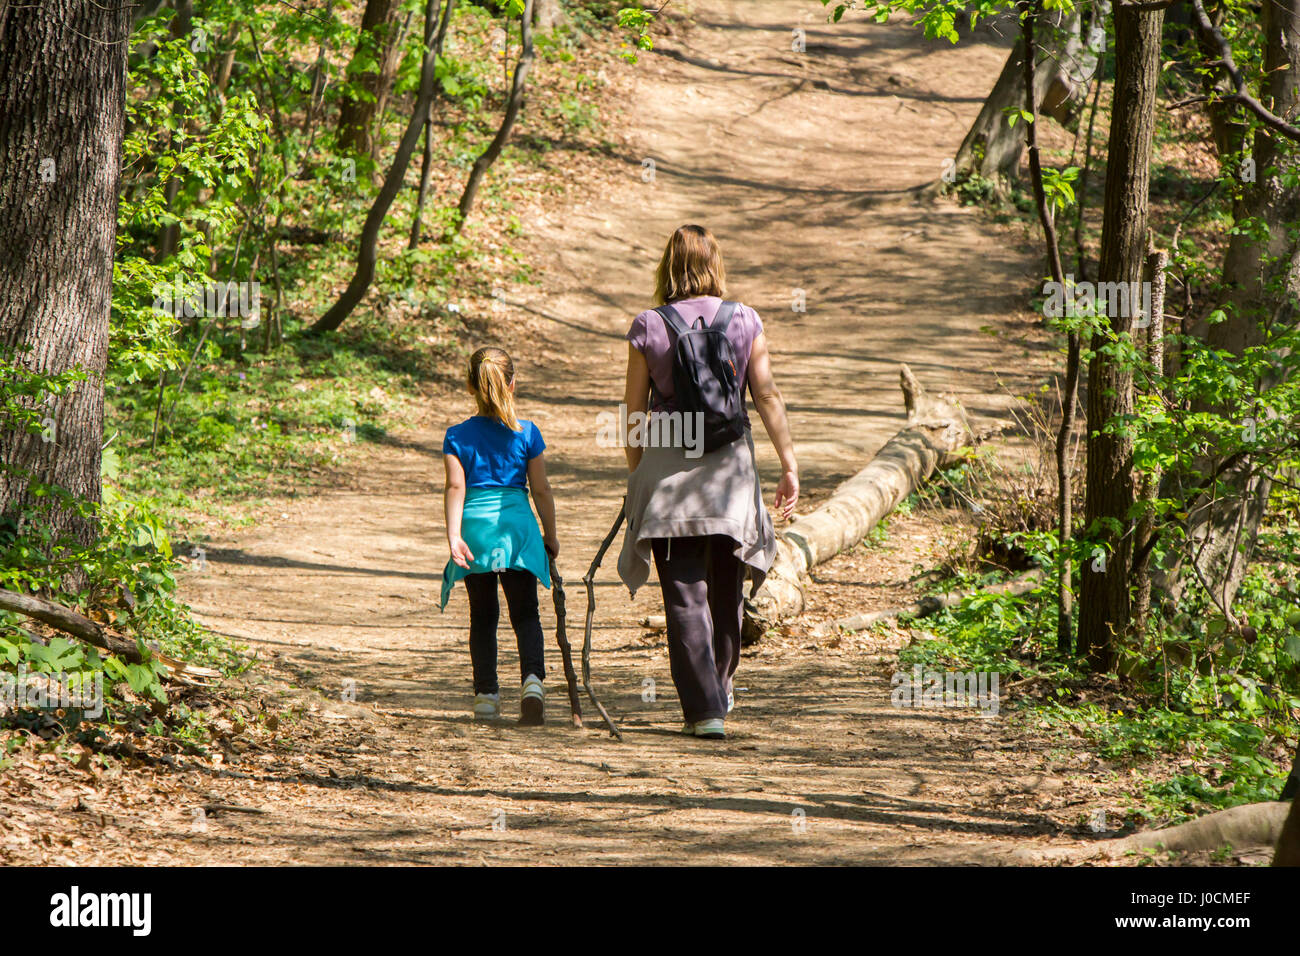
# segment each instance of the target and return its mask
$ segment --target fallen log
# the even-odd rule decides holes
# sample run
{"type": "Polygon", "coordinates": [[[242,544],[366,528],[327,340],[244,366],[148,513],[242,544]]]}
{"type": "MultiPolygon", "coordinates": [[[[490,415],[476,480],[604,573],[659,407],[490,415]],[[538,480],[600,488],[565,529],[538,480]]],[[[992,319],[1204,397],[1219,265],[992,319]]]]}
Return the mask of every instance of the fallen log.
{"type": "Polygon", "coordinates": [[[936,595],[927,595],[909,605],[849,616],[832,621],[832,627],[849,631],[865,630],[882,621],[895,619],[902,616],[925,617],[956,606],[967,598],[975,595],[996,594],[1017,596],[1027,593],[1040,585],[1042,578],[1042,569],[1035,569],[1010,580],[971,591],[954,591],[936,595]]]}
{"type": "MultiPolygon", "coordinates": [[[[131,663],[144,663],[146,658],[134,640],[109,630],[91,619],[66,607],[26,594],[0,589],[0,610],[15,612],[38,621],[131,663]]],[[[220,673],[214,669],[188,664],[154,651],[148,658],[162,664],[169,676],[179,679],[186,677],[220,678],[220,673]]]]}
{"type": "Polygon", "coordinates": [[[800,517],[778,536],[778,551],[763,586],[745,604],[742,640],[746,645],[756,642],[767,629],[802,612],[804,605],[803,581],[808,570],[863,540],[876,524],[925,481],[937,467],[955,459],[954,452],[972,442],[973,436],[965,414],[954,398],[929,395],[906,364],[900,365],[900,382],[908,416],[907,423],[860,472],[838,486],[832,497],[810,514],[800,517]]]}

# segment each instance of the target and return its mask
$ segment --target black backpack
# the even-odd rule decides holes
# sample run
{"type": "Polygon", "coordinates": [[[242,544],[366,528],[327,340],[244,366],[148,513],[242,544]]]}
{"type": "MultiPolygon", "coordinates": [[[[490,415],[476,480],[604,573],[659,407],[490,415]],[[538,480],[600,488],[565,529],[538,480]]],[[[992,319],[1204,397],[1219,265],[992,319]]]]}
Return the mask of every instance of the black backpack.
{"type": "Polygon", "coordinates": [[[735,302],[723,301],[711,325],[705,327],[702,316],[697,319],[698,325],[688,325],[670,304],[655,309],[676,337],[672,370],[676,405],[683,414],[703,413],[703,451],[711,452],[740,438],[745,430],[743,383],[739,380],[734,351],[726,332],[737,306],[735,302]]]}

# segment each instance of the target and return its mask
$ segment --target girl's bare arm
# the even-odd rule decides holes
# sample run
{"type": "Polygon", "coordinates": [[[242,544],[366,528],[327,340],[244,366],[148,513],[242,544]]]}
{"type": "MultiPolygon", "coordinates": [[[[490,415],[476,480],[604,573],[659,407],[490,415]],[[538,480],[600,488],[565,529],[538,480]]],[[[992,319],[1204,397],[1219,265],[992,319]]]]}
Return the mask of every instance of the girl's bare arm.
{"type": "Polygon", "coordinates": [[[464,468],[458,457],[450,454],[444,454],[445,479],[444,494],[444,510],[446,529],[452,560],[461,567],[467,568],[474,557],[461,535],[463,508],[466,490],[466,482],[464,468]]]}
{"type": "Polygon", "coordinates": [[[559,547],[556,526],[556,517],[553,493],[546,472],[544,454],[539,454],[529,461],[527,469],[528,482],[543,529],[545,546],[554,558],[559,555],[559,547]]]}

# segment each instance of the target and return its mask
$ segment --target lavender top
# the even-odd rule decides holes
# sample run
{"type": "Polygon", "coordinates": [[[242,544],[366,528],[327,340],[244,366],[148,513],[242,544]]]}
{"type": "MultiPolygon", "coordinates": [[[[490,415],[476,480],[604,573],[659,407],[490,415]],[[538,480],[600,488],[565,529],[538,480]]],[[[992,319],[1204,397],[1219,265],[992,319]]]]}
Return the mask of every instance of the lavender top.
{"type": "MultiPolygon", "coordinates": [[[[675,409],[672,371],[674,342],[670,342],[670,332],[661,316],[651,308],[636,316],[625,338],[646,358],[656,395],[663,396],[663,401],[652,405],[651,411],[671,411],[675,409]]],[[[747,369],[754,341],[763,330],[762,321],[754,309],[739,303],[727,328],[727,336],[734,349],[739,380],[743,383],[747,381],[747,369]]],[[[701,317],[706,325],[711,324],[722,302],[717,296],[705,296],[681,300],[671,303],[686,324],[693,327],[701,317]]]]}

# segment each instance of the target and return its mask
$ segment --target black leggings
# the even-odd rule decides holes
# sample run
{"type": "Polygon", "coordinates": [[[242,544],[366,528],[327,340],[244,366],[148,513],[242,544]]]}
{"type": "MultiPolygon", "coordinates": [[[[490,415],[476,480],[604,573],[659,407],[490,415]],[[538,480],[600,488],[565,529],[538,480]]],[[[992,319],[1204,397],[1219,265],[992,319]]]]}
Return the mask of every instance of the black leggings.
{"type": "Polygon", "coordinates": [[[470,574],[464,578],[470,603],[470,645],[475,694],[494,694],[499,692],[497,672],[497,633],[499,614],[497,584],[498,578],[505,593],[511,623],[516,635],[522,680],[531,674],[541,679],[545,677],[544,642],[538,607],[537,578],[528,571],[512,569],[499,572],[470,574]]]}

